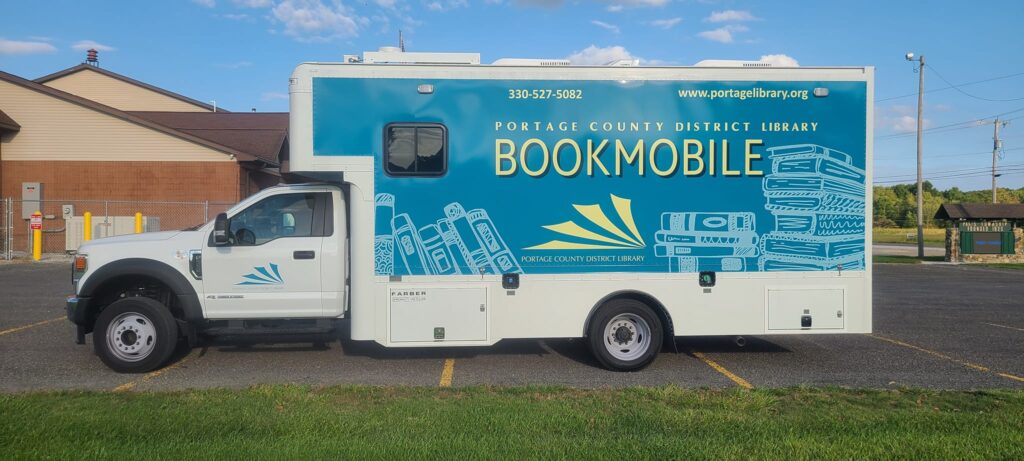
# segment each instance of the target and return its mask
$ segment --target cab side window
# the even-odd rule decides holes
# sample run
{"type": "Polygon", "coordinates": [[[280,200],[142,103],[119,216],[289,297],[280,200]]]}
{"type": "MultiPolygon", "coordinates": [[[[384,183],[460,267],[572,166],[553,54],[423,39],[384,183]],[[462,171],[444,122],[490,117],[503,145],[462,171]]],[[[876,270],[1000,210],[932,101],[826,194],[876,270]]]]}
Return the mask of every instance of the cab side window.
{"type": "Polygon", "coordinates": [[[385,126],[384,141],[384,164],[385,172],[391,176],[442,176],[446,173],[448,152],[447,145],[447,130],[444,125],[436,123],[392,123],[385,126]]]}
{"type": "Polygon", "coordinates": [[[229,229],[235,245],[260,245],[279,238],[288,237],[306,237],[322,235],[322,231],[314,228],[314,218],[318,193],[297,193],[272,196],[257,202],[231,218],[229,229]]]}

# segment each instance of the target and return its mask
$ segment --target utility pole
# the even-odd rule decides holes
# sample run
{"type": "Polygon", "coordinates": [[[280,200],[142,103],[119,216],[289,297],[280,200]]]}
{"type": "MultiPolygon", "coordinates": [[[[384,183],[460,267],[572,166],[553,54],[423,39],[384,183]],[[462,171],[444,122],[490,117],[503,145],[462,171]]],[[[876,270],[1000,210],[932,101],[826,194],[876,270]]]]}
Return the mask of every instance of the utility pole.
{"type": "Polygon", "coordinates": [[[906,53],[905,58],[909,61],[919,61],[919,84],[917,126],[917,226],[918,258],[924,258],[924,252],[923,211],[923,181],[922,162],[923,108],[924,80],[924,75],[925,59],[924,55],[915,58],[913,53],[906,53]]]}
{"type": "Polygon", "coordinates": [[[994,122],[993,148],[992,159],[992,203],[994,204],[998,203],[997,198],[997,177],[1000,176],[996,173],[997,159],[998,153],[1001,147],[1001,141],[999,138],[999,130],[1001,126],[1005,126],[1009,122],[1005,121],[1000,121],[997,117],[994,122]]]}

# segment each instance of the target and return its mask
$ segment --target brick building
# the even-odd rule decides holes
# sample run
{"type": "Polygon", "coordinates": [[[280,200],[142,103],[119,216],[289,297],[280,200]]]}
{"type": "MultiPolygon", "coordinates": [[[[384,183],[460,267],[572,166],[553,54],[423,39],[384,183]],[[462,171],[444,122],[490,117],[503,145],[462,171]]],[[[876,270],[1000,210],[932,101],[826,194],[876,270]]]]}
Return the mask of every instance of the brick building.
{"type": "MultiPolygon", "coordinates": [[[[263,188],[280,183],[279,159],[287,148],[288,113],[235,113],[217,109],[210,105],[89,64],[82,64],[32,81],[0,70],[0,198],[14,198],[13,223],[6,223],[14,238],[5,243],[16,250],[25,246],[26,223],[20,205],[23,183],[40,183],[49,227],[60,229],[61,203],[82,204],[89,201],[152,202],[210,202],[222,205],[236,202],[263,188]]],[[[209,210],[183,218],[175,208],[137,207],[105,212],[109,215],[133,215],[136,210],[160,218],[162,230],[189,227],[205,217],[209,210]]],[[[47,242],[45,252],[55,252],[65,249],[57,234],[47,242]]],[[[73,214],[82,215],[81,204],[73,214]]]]}
{"type": "Polygon", "coordinates": [[[83,64],[33,81],[0,71],[0,158],[0,196],[20,198],[22,182],[42,182],[45,199],[78,200],[89,199],[235,202],[260,189],[279,182],[278,155],[286,147],[287,113],[234,113],[214,110],[212,106],[131,79],[92,65],[83,64]]]}

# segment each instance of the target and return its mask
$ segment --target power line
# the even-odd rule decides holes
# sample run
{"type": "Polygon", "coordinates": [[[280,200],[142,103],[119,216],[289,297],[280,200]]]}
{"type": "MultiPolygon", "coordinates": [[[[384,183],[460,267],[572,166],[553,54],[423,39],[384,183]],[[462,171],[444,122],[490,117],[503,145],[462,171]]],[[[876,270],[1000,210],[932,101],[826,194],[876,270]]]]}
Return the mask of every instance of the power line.
{"type": "MultiPolygon", "coordinates": [[[[961,168],[949,170],[933,171],[925,174],[930,176],[951,173],[956,173],[969,172],[977,170],[984,170],[984,172],[989,172],[992,170],[988,167],[972,167],[970,168],[961,168]]],[[[908,174],[898,174],[892,175],[877,176],[876,178],[884,178],[905,177],[910,175],[908,174]]],[[[1002,166],[1005,168],[1014,167],[1020,167],[1024,168],[1024,163],[1019,164],[1010,164],[1002,166]]]]}
{"type": "MultiPolygon", "coordinates": [[[[922,130],[922,132],[934,133],[938,132],[953,131],[961,129],[972,128],[982,126],[982,122],[986,122],[991,119],[998,117],[1024,111],[1024,107],[986,117],[943,125],[922,130]]],[[[875,136],[875,140],[911,136],[917,134],[915,133],[898,133],[889,135],[875,136]]],[[[1014,119],[1021,117],[1015,117],[1014,119]]]]}
{"type": "MultiPolygon", "coordinates": [[[[990,155],[992,151],[978,151],[980,152],[960,153],[955,154],[935,155],[926,156],[929,158],[939,158],[959,156],[978,155],[983,155],[981,154],[990,155]]],[[[1024,147],[1016,147],[1014,148],[1007,148],[1001,149],[1004,151],[1011,151],[1024,150],[1024,147]]]]}
{"type": "MultiPolygon", "coordinates": [[[[982,177],[991,175],[991,171],[982,171],[980,172],[962,173],[931,176],[925,179],[929,181],[936,180],[951,179],[973,177],[982,177]]],[[[901,179],[892,179],[880,181],[874,181],[873,184],[891,184],[898,183],[911,182],[916,178],[903,178],[901,179]]],[[[1024,167],[1018,168],[1002,169],[1000,175],[1011,176],[1009,175],[1024,174],[1024,167]]]]}
{"type": "Polygon", "coordinates": [[[929,65],[928,68],[930,68],[935,75],[950,86],[950,87],[967,96],[976,99],[991,102],[1010,102],[1015,101],[1024,100],[1024,97],[1007,99],[994,99],[986,98],[970,94],[963,90],[958,86],[951,83],[940,74],[933,66],[929,65]]]}
{"type": "MultiPolygon", "coordinates": [[[[951,85],[947,87],[939,88],[925,91],[925,94],[944,91],[952,89],[956,87],[962,87],[1004,79],[1016,77],[1024,75],[1023,71],[1018,73],[1010,74],[986,79],[963,83],[958,85],[951,85]]],[[[885,98],[876,100],[875,102],[882,102],[914,96],[918,96],[916,92],[907,94],[885,98]]]]}

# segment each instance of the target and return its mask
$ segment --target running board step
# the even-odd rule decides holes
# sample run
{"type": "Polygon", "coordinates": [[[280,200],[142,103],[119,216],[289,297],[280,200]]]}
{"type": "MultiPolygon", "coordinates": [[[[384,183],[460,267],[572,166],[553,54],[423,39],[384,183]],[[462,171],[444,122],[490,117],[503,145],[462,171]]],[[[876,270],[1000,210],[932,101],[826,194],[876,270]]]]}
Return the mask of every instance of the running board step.
{"type": "Polygon", "coordinates": [[[205,336],[309,336],[329,334],[335,332],[338,326],[334,319],[318,319],[313,322],[309,321],[299,321],[295,322],[262,320],[234,320],[228,321],[226,326],[218,326],[203,328],[198,333],[205,336]],[[279,323],[280,325],[267,326],[263,324],[279,323]]]}

